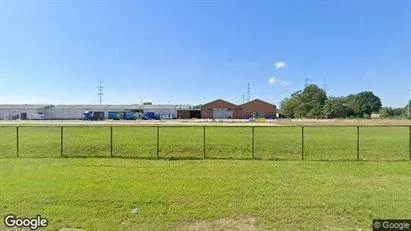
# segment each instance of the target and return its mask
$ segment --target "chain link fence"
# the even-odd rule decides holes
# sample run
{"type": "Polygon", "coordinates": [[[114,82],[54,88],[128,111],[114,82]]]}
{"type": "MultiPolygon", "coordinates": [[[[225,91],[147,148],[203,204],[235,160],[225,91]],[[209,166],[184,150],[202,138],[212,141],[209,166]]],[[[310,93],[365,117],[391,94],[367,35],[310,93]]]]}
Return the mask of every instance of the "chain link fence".
{"type": "Polygon", "coordinates": [[[15,127],[5,126],[0,128],[0,157],[108,157],[135,158],[200,159],[257,159],[280,160],[385,160],[391,161],[411,160],[411,126],[286,126],[139,126],[19,126],[15,127]]]}

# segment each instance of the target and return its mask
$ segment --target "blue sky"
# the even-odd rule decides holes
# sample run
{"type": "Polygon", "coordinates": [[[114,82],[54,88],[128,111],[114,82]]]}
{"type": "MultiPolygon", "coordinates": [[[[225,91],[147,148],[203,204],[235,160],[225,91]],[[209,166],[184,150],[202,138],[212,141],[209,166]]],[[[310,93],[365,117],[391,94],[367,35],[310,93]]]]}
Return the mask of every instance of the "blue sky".
{"type": "Polygon", "coordinates": [[[155,103],[198,104],[221,98],[237,103],[242,103],[242,95],[247,93],[247,81],[251,83],[251,98],[257,98],[277,104],[284,98],[304,87],[305,72],[312,82],[322,87],[327,78],[329,95],[340,96],[370,90],[381,98],[384,106],[405,106],[411,82],[411,0],[286,0],[264,1],[70,1],[12,1],[4,0],[0,2],[1,72],[0,103],[26,103],[79,104],[98,103],[97,86],[102,80],[104,88],[103,104],[140,103],[141,99],[155,103]]]}

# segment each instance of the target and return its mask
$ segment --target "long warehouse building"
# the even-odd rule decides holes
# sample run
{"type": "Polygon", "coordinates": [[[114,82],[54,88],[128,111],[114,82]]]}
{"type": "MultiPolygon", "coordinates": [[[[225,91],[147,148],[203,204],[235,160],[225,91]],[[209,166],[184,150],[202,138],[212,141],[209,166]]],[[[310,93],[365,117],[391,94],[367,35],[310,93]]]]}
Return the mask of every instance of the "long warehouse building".
{"type": "Polygon", "coordinates": [[[0,106],[0,119],[3,120],[14,120],[19,119],[24,120],[29,118],[31,114],[45,114],[48,109],[53,107],[53,105],[39,104],[20,104],[22,105],[14,104],[3,104],[1,105],[0,106]]]}
{"type": "Polygon", "coordinates": [[[101,114],[104,119],[109,119],[110,112],[118,113],[131,112],[151,112],[157,114],[159,114],[162,119],[174,119],[179,118],[183,119],[200,118],[200,111],[194,109],[194,107],[190,105],[151,105],[153,104],[145,105],[136,104],[128,105],[54,105],[43,105],[26,104],[22,105],[0,105],[0,120],[14,120],[18,119],[23,120],[30,119],[30,115],[37,114],[43,114],[46,119],[67,120],[79,119],[85,111],[90,111],[101,114]]]}

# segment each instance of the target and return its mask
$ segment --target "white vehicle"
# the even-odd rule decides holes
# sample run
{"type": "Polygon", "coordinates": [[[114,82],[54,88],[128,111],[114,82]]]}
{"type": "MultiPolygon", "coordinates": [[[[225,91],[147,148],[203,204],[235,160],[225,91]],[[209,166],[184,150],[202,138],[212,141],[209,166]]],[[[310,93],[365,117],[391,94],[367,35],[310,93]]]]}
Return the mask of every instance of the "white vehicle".
{"type": "Polygon", "coordinates": [[[47,118],[43,115],[45,114],[37,113],[35,114],[29,114],[28,118],[26,119],[31,120],[44,120],[47,118]]]}
{"type": "Polygon", "coordinates": [[[160,117],[163,119],[174,119],[174,115],[172,114],[164,114],[160,117]]]}

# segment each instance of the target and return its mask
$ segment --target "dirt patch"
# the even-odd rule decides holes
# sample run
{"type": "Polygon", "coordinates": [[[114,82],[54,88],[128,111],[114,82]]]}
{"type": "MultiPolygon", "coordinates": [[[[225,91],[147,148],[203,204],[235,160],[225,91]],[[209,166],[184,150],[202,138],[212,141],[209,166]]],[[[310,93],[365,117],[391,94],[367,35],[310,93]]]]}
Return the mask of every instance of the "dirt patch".
{"type": "Polygon", "coordinates": [[[228,230],[247,231],[251,231],[258,230],[256,226],[256,218],[234,219],[225,218],[225,219],[214,220],[208,221],[196,221],[192,222],[184,223],[182,228],[183,230],[198,231],[206,231],[210,230],[214,231],[221,230],[228,230]]]}

